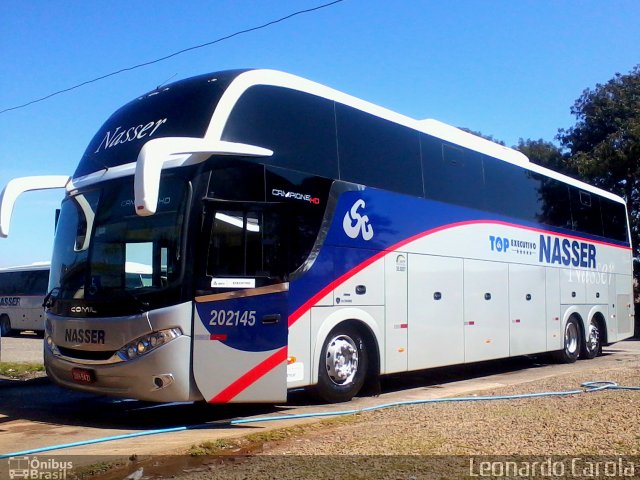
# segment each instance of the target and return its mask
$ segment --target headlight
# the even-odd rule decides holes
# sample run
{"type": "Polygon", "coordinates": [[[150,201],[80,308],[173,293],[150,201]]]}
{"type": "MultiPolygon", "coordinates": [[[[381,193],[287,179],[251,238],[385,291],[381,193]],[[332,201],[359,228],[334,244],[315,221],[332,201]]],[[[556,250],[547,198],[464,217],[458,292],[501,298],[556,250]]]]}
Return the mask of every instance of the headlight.
{"type": "Polygon", "coordinates": [[[118,351],[118,357],[125,361],[134,359],[144,355],[157,348],[182,335],[182,331],[178,328],[173,328],[147,334],[133,341],[126,345],[118,351]]]}
{"type": "Polygon", "coordinates": [[[45,336],[45,340],[46,344],[51,352],[55,355],[59,355],[60,354],[58,349],[54,342],[52,337],[50,335],[46,334],[45,336]]]}

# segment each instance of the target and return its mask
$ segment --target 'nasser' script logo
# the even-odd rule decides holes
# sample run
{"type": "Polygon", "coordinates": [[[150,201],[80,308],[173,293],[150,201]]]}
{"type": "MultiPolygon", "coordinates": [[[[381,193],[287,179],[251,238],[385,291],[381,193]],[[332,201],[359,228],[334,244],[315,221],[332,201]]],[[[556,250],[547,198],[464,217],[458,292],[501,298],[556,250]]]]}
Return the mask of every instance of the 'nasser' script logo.
{"type": "Polygon", "coordinates": [[[367,215],[362,215],[357,211],[362,208],[364,210],[366,204],[363,199],[358,199],[346,213],[343,220],[343,228],[345,232],[350,238],[354,239],[361,235],[364,240],[368,241],[372,239],[374,234],[373,228],[367,215]]]}
{"type": "Polygon", "coordinates": [[[112,133],[111,130],[107,131],[101,142],[94,153],[99,153],[101,149],[104,150],[111,148],[115,146],[144,138],[153,136],[158,128],[167,122],[167,118],[163,118],[158,120],[149,122],[145,124],[141,124],[129,127],[129,128],[118,126],[112,133]]]}

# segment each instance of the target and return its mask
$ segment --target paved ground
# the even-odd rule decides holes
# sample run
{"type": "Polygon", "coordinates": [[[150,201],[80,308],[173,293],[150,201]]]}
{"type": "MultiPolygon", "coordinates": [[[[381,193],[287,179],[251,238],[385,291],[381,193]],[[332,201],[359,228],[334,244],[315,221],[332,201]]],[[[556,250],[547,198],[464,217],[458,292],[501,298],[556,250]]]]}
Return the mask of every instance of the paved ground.
{"type": "Polygon", "coordinates": [[[22,333],[0,338],[0,361],[5,362],[18,362],[43,363],[43,338],[42,333],[38,334],[31,332],[22,332],[22,333]]]}
{"type": "MultiPolygon", "coordinates": [[[[397,401],[444,397],[486,391],[506,386],[526,388],[526,383],[569,374],[584,375],[593,370],[600,373],[626,366],[637,366],[640,359],[640,341],[626,341],[605,349],[605,355],[591,361],[580,361],[572,365],[547,365],[525,357],[507,360],[440,369],[397,376],[385,379],[381,396],[358,398],[347,404],[321,406],[303,392],[292,393],[288,404],[281,406],[212,406],[200,404],[152,404],[130,400],[121,400],[63,390],[42,379],[23,382],[0,380],[0,455],[31,449],[154,429],[163,429],[189,425],[201,425],[201,428],[163,434],[55,450],[52,455],[84,455],[82,462],[92,463],[106,455],[120,456],[178,453],[183,452],[192,445],[211,440],[236,438],[248,433],[263,432],[284,426],[317,421],[312,419],[249,424],[242,426],[224,427],[218,423],[230,418],[332,411],[360,408],[397,401]]],[[[37,346],[42,340],[30,339],[37,346]]],[[[17,342],[28,341],[20,337],[17,342]]]]}

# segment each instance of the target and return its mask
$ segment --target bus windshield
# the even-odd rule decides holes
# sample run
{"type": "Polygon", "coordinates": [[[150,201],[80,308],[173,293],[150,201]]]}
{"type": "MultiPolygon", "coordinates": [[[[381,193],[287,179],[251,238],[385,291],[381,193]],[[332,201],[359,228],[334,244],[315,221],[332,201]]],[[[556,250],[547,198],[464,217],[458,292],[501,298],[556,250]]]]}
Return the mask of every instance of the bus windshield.
{"type": "Polygon", "coordinates": [[[176,285],[182,275],[181,240],[188,190],[186,181],[175,177],[163,178],[157,215],[142,218],[135,214],[133,200],[133,188],[131,179],[111,182],[98,189],[80,193],[66,198],[63,203],[57,227],[53,259],[51,268],[50,287],[56,300],[74,300],[107,301],[118,299],[129,299],[159,292],[176,285]]]}

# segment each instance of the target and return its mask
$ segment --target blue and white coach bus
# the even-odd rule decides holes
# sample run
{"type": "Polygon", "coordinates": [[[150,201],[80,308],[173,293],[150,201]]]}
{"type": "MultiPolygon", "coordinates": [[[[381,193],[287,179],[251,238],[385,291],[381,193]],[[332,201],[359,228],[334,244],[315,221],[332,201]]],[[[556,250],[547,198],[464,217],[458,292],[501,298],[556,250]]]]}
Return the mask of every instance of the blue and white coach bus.
{"type": "Polygon", "coordinates": [[[313,386],[326,401],[347,401],[359,392],[367,379],[390,373],[552,351],[565,363],[598,355],[602,346],[632,336],[632,256],[625,203],[621,198],[533,164],[520,153],[435,121],[417,121],[309,81],[273,70],[225,71],[183,80],[142,95],[113,114],[93,138],[72,177],[34,177],[12,180],[4,190],[0,233],[7,235],[13,201],[23,190],[62,187],[66,189],[56,233],[46,311],[45,358],[48,375],[60,385],[92,392],[156,401],[279,402],[286,400],[287,388],[313,386]],[[147,265],[146,281],[128,281],[126,263],[147,265]]]}
{"type": "Polygon", "coordinates": [[[0,268],[0,336],[10,335],[13,331],[30,330],[42,332],[44,328],[44,317],[43,300],[46,294],[49,276],[49,262],[37,262],[30,265],[5,268],[0,268]]]}

